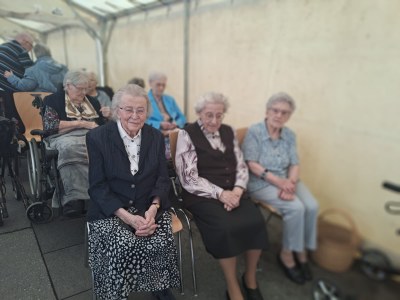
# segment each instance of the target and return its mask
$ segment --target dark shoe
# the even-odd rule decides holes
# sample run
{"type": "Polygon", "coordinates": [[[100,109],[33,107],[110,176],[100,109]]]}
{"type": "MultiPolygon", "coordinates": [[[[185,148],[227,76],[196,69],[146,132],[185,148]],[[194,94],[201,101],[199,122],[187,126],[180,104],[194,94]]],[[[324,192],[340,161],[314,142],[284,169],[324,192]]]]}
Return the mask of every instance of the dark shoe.
{"type": "Polygon", "coordinates": [[[259,289],[259,288],[254,289],[248,288],[245,281],[245,277],[243,273],[242,278],[242,284],[246,295],[246,299],[249,300],[263,300],[263,297],[259,289]]]}
{"type": "Polygon", "coordinates": [[[282,261],[280,257],[280,254],[278,254],[277,259],[279,264],[283,270],[285,274],[289,279],[298,284],[304,284],[305,282],[305,280],[301,271],[295,266],[290,268],[285,265],[282,261]]]}
{"type": "Polygon", "coordinates": [[[158,300],[176,300],[176,299],[170,289],[164,289],[166,290],[152,292],[153,296],[158,300]]]}
{"type": "Polygon", "coordinates": [[[308,281],[311,281],[313,278],[311,269],[308,262],[303,263],[299,262],[297,264],[302,274],[304,279],[308,281]]]}
{"type": "Polygon", "coordinates": [[[70,201],[63,206],[63,215],[70,218],[76,218],[80,217],[84,215],[84,201],[82,200],[72,200],[74,201],[70,201]]]}

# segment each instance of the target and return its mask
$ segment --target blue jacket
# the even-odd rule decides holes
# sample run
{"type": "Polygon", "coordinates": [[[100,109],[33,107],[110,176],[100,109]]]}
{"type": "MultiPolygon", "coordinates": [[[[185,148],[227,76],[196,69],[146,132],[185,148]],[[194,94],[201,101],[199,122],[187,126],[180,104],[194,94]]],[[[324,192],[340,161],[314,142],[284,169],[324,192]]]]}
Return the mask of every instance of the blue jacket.
{"type": "MultiPolygon", "coordinates": [[[[186,123],[186,118],[181,111],[175,101],[174,98],[168,95],[164,94],[162,97],[163,104],[167,112],[171,118],[171,122],[175,122],[179,128],[183,128],[186,123]]],[[[156,101],[152,93],[151,89],[148,94],[152,108],[152,113],[146,121],[146,123],[157,129],[160,129],[160,123],[164,121],[163,117],[159,109],[156,101]]]]}
{"type": "Polygon", "coordinates": [[[18,78],[15,74],[6,79],[13,87],[20,91],[34,91],[51,92],[53,93],[57,91],[57,86],[63,82],[64,76],[68,70],[66,66],[58,63],[49,56],[44,56],[37,59],[34,65],[26,69],[25,73],[22,79],[18,78]]]}

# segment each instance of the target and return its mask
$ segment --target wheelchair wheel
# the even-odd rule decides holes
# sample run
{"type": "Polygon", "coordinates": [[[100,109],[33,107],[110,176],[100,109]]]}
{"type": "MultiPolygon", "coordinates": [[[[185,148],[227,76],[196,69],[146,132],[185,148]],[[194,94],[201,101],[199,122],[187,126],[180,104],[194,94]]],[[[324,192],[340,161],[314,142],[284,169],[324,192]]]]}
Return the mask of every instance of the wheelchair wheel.
{"type": "Polygon", "coordinates": [[[377,250],[369,249],[371,250],[364,250],[361,257],[360,262],[361,270],[370,278],[375,280],[382,281],[387,278],[387,273],[385,270],[391,269],[391,263],[387,256],[383,253],[377,250]]]}
{"type": "Polygon", "coordinates": [[[29,180],[31,192],[35,199],[40,199],[41,195],[41,169],[39,153],[40,153],[37,144],[37,142],[33,137],[29,143],[29,150],[27,162],[28,162],[28,170],[29,180]]]}
{"type": "Polygon", "coordinates": [[[46,203],[40,202],[36,202],[34,203],[33,203],[27,208],[26,213],[27,216],[30,221],[37,224],[45,223],[51,220],[53,214],[52,210],[46,203]]]}

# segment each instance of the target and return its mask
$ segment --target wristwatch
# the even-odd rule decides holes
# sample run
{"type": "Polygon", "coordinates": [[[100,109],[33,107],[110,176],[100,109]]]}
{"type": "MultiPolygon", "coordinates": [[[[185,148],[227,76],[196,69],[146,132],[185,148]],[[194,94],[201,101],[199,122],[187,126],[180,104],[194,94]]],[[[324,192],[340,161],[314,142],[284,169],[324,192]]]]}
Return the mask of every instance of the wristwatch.
{"type": "Polygon", "coordinates": [[[150,205],[155,205],[157,207],[157,211],[160,207],[160,204],[156,202],[155,202],[150,205]]]}
{"type": "Polygon", "coordinates": [[[265,170],[261,173],[260,178],[260,179],[265,180],[268,172],[270,171],[267,169],[263,169],[265,170]]]}

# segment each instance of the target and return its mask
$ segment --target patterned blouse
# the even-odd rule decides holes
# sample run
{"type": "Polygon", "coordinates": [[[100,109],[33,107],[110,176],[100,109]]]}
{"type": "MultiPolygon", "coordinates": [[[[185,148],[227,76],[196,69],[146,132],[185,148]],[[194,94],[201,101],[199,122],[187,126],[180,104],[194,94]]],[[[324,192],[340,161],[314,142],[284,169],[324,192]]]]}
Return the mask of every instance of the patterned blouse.
{"type": "MultiPolygon", "coordinates": [[[[180,130],[178,134],[175,162],[176,168],[179,175],[182,186],[188,192],[202,197],[218,199],[223,190],[222,188],[199,176],[197,166],[197,154],[192,141],[188,133],[184,130],[180,130]]],[[[235,134],[234,143],[234,152],[237,160],[236,173],[236,180],[235,185],[245,189],[249,178],[247,165],[246,165],[235,134]]],[[[218,149],[223,152],[226,150],[225,145],[222,143],[219,132],[213,134],[206,131],[201,121],[197,120],[198,123],[205,136],[210,143],[213,149],[218,149]]]]}
{"type": "MultiPolygon", "coordinates": [[[[282,128],[279,138],[275,140],[270,137],[265,121],[253,125],[249,128],[242,145],[245,161],[256,161],[273,174],[283,178],[287,178],[289,167],[293,165],[298,165],[299,163],[296,144],[296,137],[293,131],[286,127],[282,128]]],[[[252,174],[250,174],[248,189],[252,193],[271,184],[252,174]]]]}

